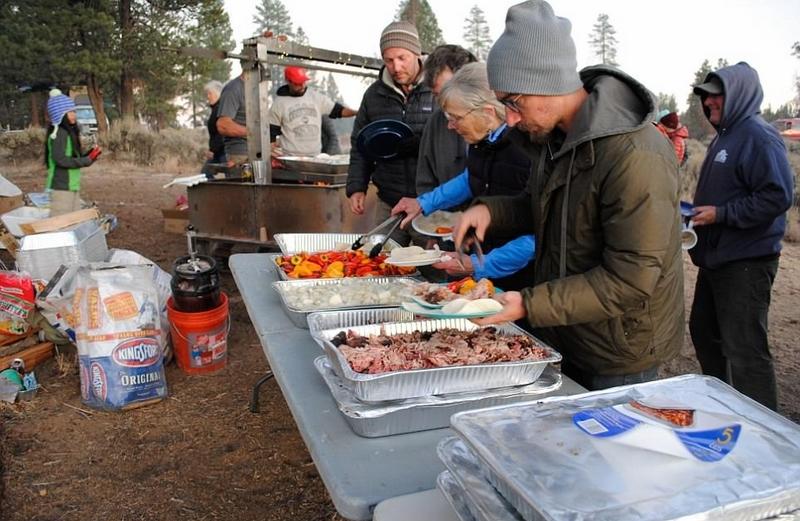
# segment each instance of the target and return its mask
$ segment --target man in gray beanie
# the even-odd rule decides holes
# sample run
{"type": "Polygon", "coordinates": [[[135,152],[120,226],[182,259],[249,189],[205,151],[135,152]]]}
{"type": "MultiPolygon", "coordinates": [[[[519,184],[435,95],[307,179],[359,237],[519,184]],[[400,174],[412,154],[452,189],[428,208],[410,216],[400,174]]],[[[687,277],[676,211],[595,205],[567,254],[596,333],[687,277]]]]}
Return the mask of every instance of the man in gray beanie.
{"type": "MultiPolygon", "coordinates": [[[[403,197],[416,197],[415,183],[417,159],[421,134],[433,110],[434,104],[431,89],[423,83],[421,48],[416,27],[411,22],[396,21],[389,24],[382,32],[380,39],[380,47],[384,65],[379,74],[379,78],[366,90],[354,124],[351,140],[352,145],[346,191],[352,212],[357,215],[364,215],[366,194],[370,180],[377,187],[379,200],[375,217],[377,223],[389,217],[392,207],[403,197]],[[363,128],[374,121],[382,119],[395,119],[405,123],[413,130],[413,136],[404,139],[398,144],[396,153],[375,157],[358,150],[357,142],[359,134],[363,128]]],[[[406,245],[410,239],[409,233],[398,228],[391,237],[406,245]]]]}
{"type": "Polygon", "coordinates": [[[533,234],[537,237],[535,269],[531,285],[520,292],[505,292],[497,298],[505,305],[500,313],[479,321],[487,324],[524,318],[564,356],[562,371],[591,390],[656,379],[659,366],[676,355],[682,347],[684,332],[683,282],[678,187],[678,164],[671,146],[651,123],[656,109],[652,94],[641,84],[618,69],[598,65],[577,71],[574,43],[570,37],[571,25],[567,19],[556,16],[548,2],[531,0],[509,8],[505,30],[489,53],[487,64],[490,85],[507,109],[506,122],[514,128],[508,137],[530,155],[534,167],[527,190],[515,197],[481,198],[464,214],[454,233],[457,250],[472,227],[481,241],[486,234],[505,236],[533,234]]]}

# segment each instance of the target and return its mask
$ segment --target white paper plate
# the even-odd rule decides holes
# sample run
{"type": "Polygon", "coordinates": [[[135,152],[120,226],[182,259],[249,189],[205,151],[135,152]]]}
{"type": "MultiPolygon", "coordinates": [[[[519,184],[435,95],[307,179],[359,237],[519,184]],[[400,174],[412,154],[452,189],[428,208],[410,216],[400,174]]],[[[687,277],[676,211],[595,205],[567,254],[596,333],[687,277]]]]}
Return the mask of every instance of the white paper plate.
{"type": "Polygon", "coordinates": [[[481,318],[497,314],[499,311],[462,314],[462,313],[451,314],[445,313],[439,308],[430,308],[424,307],[414,302],[406,302],[402,303],[403,310],[404,309],[417,315],[433,318],[449,319],[450,318],[481,318]]]}
{"type": "Polygon", "coordinates": [[[443,238],[451,237],[452,232],[444,233],[436,233],[429,230],[434,229],[438,226],[446,226],[453,227],[460,216],[461,212],[449,212],[440,210],[433,213],[429,216],[420,215],[413,219],[411,223],[414,230],[423,235],[427,236],[443,238]]]}
{"type": "MultiPolygon", "coordinates": [[[[384,262],[401,267],[413,267],[430,265],[452,259],[446,255],[442,255],[442,252],[437,252],[437,255],[432,255],[423,257],[421,256],[415,259],[399,261],[397,260],[392,260],[390,255],[384,262]]],[[[434,250],[428,250],[432,252],[434,250]]]]}

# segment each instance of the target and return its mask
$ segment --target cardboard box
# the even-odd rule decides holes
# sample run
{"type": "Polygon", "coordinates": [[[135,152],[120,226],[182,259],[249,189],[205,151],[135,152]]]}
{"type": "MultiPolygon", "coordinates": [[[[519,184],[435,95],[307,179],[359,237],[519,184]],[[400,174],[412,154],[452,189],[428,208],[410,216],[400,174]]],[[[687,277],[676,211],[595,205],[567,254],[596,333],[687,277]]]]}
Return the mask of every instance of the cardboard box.
{"type": "Polygon", "coordinates": [[[23,206],[23,195],[19,193],[19,195],[7,197],[5,196],[0,196],[0,214],[3,214],[22,206],[23,206]]]}
{"type": "Polygon", "coordinates": [[[186,227],[189,223],[189,214],[188,209],[162,209],[162,215],[164,218],[164,231],[168,233],[182,234],[186,234],[186,227]]]}

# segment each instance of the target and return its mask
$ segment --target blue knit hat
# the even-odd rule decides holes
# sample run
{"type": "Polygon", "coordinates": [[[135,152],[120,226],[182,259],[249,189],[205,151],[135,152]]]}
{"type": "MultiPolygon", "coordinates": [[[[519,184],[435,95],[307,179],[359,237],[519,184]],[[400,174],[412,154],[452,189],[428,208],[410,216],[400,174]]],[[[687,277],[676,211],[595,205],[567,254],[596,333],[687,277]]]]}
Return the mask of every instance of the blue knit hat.
{"type": "MultiPolygon", "coordinates": [[[[65,95],[58,89],[55,88],[50,91],[47,106],[47,110],[49,118],[53,125],[57,129],[66,113],[75,110],[76,106],[73,100],[69,97],[65,95]]],[[[56,132],[54,131],[51,137],[54,137],[56,132]]]]}

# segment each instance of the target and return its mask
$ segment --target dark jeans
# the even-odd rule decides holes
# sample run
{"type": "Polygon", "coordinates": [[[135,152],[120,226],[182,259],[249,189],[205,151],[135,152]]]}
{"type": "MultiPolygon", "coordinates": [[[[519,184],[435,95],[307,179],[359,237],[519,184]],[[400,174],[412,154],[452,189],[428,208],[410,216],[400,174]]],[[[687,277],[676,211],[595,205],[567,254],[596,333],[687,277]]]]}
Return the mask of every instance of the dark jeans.
{"type": "Polygon", "coordinates": [[[656,380],[658,376],[658,366],[640,372],[621,375],[599,375],[588,373],[577,368],[568,362],[562,362],[561,367],[562,373],[571,378],[579,384],[591,391],[600,390],[624,385],[628,385],[656,380]]]}
{"type": "Polygon", "coordinates": [[[700,268],[698,275],[690,318],[690,332],[697,356],[704,374],[714,376],[731,385],[739,391],[773,410],[777,410],[777,388],[773,362],[768,343],[768,315],[772,286],[778,267],[778,258],[736,261],[714,270],[700,268]]]}

